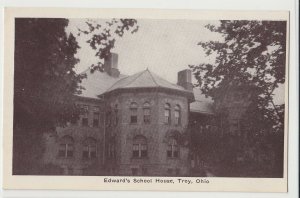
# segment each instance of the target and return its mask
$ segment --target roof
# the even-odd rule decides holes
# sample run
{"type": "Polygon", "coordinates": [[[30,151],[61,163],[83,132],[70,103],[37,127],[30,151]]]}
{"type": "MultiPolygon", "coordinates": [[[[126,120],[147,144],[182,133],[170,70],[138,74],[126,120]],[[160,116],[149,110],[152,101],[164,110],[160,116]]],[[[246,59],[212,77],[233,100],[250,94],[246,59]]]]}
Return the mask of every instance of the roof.
{"type": "Polygon", "coordinates": [[[101,72],[97,70],[92,73],[91,72],[89,69],[85,71],[82,73],[87,75],[87,78],[83,79],[80,85],[84,88],[79,96],[90,98],[94,98],[99,99],[98,95],[102,94],[103,93],[115,83],[120,80],[126,77],[126,75],[121,75],[118,77],[113,77],[109,75],[105,72],[101,72]]]}
{"type": "Polygon", "coordinates": [[[210,114],[214,114],[213,106],[213,102],[212,98],[208,97],[207,97],[203,94],[199,88],[194,88],[193,90],[195,98],[195,101],[191,103],[190,104],[190,111],[196,113],[210,114]]]}
{"type": "Polygon", "coordinates": [[[110,87],[107,91],[108,92],[119,89],[141,88],[157,88],[157,87],[170,89],[187,92],[184,88],[178,85],[170,83],[147,69],[143,71],[135,74],[131,76],[126,77],[118,81],[110,87]]]}
{"type": "MultiPolygon", "coordinates": [[[[79,96],[90,98],[99,99],[98,96],[106,92],[109,92],[117,89],[121,89],[143,87],[161,87],[176,90],[183,91],[187,91],[182,87],[171,83],[165,80],[147,69],[131,76],[122,75],[122,74],[118,77],[113,77],[109,75],[105,72],[96,71],[92,74],[90,70],[83,71],[87,76],[87,78],[83,79],[80,85],[84,88],[79,96]]],[[[195,101],[190,104],[190,111],[195,113],[212,114],[214,113],[213,108],[213,100],[210,98],[206,98],[204,94],[202,94],[199,88],[194,88],[193,90],[195,101]]]]}

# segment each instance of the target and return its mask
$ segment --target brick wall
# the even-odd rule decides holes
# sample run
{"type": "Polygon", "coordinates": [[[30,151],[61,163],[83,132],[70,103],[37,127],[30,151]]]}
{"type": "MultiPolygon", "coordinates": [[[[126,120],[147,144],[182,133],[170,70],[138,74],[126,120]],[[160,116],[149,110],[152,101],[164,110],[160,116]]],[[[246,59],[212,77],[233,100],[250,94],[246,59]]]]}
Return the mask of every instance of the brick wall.
{"type": "Polygon", "coordinates": [[[103,120],[103,116],[100,115],[104,113],[103,109],[103,105],[99,101],[79,100],[78,103],[80,105],[84,105],[88,106],[88,111],[86,115],[81,115],[79,120],[75,123],[68,123],[66,127],[57,127],[56,133],[48,133],[44,134],[44,138],[46,146],[46,149],[43,158],[43,162],[45,165],[50,164],[55,165],[61,168],[61,174],[74,175],[103,174],[103,156],[104,152],[103,147],[103,133],[104,129],[103,120]],[[59,154],[60,146],[63,142],[63,137],[71,137],[73,140],[72,145],[73,149],[73,153],[71,157],[60,156],[59,154]],[[87,158],[82,155],[85,149],[86,142],[85,142],[88,138],[94,140],[96,145],[96,156],[92,158],[87,158]],[[99,107],[100,111],[99,126],[93,126],[93,122],[94,118],[93,109],[95,107],[99,107]],[[87,126],[83,126],[83,118],[87,118],[88,122],[87,126]]]}
{"type": "Polygon", "coordinates": [[[178,145],[179,149],[179,154],[178,158],[171,158],[167,157],[167,150],[169,137],[167,136],[175,132],[182,134],[184,133],[188,123],[188,100],[186,97],[177,95],[158,92],[137,92],[133,93],[121,93],[106,99],[107,103],[108,109],[118,106],[118,115],[120,116],[118,124],[119,125],[107,127],[107,138],[112,137],[113,136],[116,140],[116,159],[115,161],[117,169],[117,175],[132,175],[132,169],[137,169],[137,175],[141,175],[145,174],[150,175],[157,175],[164,176],[176,174],[176,170],[178,175],[187,175],[189,170],[188,149],[185,145],[178,145]],[[133,157],[133,150],[134,138],[140,135],[147,139],[148,156],[144,158],[137,158],[133,157]],[[150,104],[150,123],[144,123],[143,116],[143,105],[146,101],[150,104]],[[133,102],[137,103],[137,123],[130,123],[130,116],[131,114],[130,105],[133,102]],[[165,105],[167,102],[172,107],[170,108],[171,120],[170,124],[164,124],[164,117],[165,105]],[[181,120],[180,125],[175,125],[174,109],[175,105],[179,105],[181,110],[181,120]],[[172,174],[170,169],[172,169],[172,174]]]}

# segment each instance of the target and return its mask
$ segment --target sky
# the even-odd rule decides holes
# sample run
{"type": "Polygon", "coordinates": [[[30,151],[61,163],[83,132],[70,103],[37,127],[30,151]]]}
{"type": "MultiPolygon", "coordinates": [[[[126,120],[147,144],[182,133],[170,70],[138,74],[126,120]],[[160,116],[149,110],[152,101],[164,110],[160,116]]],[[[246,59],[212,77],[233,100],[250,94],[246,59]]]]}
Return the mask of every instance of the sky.
{"type": "MultiPolygon", "coordinates": [[[[129,75],[139,72],[148,68],[151,71],[157,74],[163,78],[173,83],[177,83],[177,72],[188,68],[189,65],[204,63],[214,63],[214,57],[207,57],[201,47],[197,45],[199,41],[222,40],[221,34],[213,33],[204,26],[210,24],[218,25],[218,21],[184,20],[164,20],[142,19],[138,19],[139,30],[133,34],[126,32],[123,37],[116,39],[115,48],[111,51],[119,55],[118,62],[118,68],[122,74],[129,75]]],[[[69,19],[69,25],[66,29],[67,33],[73,33],[77,38],[78,44],[81,47],[76,55],[81,61],[75,66],[75,71],[79,73],[85,70],[94,63],[99,61],[95,56],[95,52],[86,41],[90,38],[82,34],[77,37],[78,29],[87,29],[85,22],[88,19],[69,19]]],[[[284,99],[284,86],[280,86],[276,91],[275,103],[283,103],[284,99]]],[[[103,19],[93,19],[98,23],[104,25],[107,20],[103,19]]]]}
{"type": "MultiPolygon", "coordinates": [[[[132,34],[128,32],[121,38],[117,38],[116,44],[112,52],[119,54],[119,60],[118,67],[122,74],[130,75],[146,69],[150,70],[171,82],[176,84],[177,78],[177,72],[184,69],[187,69],[189,64],[198,64],[204,61],[209,61],[200,46],[196,45],[200,41],[214,40],[221,38],[219,34],[209,32],[204,26],[210,22],[206,21],[177,20],[143,20],[139,19],[138,21],[139,29],[137,33],[132,34]]],[[[75,67],[78,72],[83,71],[88,68],[91,64],[99,62],[95,56],[94,58],[95,50],[94,52],[86,41],[87,37],[77,37],[78,42],[81,47],[77,55],[81,62],[75,67]]],[[[81,28],[84,27],[84,20],[80,19],[70,19],[69,31],[74,33],[77,32],[77,27],[81,28]]],[[[99,20],[99,23],[103,24],[103,20],[99,20]]],[[[216,21],[212,21],[209,23],[216,23],[216,21]]]]}

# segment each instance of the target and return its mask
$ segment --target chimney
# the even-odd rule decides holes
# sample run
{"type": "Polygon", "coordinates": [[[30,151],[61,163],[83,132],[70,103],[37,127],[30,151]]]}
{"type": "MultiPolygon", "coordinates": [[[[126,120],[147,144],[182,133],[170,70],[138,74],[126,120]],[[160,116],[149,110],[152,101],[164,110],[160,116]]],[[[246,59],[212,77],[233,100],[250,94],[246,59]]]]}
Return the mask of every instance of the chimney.
{"type": "Polygon", "coordinates": [[[191,91],[193,90],[193,85],[191,81],[192,73],[191,75],[191,70],[187,69],[183,70],[179,72],[178,73],[178,78],[177,85],[184,87],[186,90],[191,91]]]}
{"type": "Polygon", "coordinates": [[[119,77],[120,73],[118,69],[118,54],[114,53],[111,53],[104,61],[104,71],[111,76],[116,78],[119,77]]]}

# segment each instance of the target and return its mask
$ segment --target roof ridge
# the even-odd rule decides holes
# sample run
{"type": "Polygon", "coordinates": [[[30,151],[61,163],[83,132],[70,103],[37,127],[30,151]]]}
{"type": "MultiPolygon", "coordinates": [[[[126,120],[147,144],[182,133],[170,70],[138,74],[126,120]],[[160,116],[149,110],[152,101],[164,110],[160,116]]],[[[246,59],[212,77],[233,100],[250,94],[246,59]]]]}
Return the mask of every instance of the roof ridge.
{"type": "Polygon", "coordinates": [[[145,72],[148,70],[144,70],[139,73],[136,73],[140,75],[135,76],[137,77],[133,79],[133,80],[126,84],[127,85],[123,87],[125,87],[131,84],[132,83],[138,78],[145,72]]]}
{"type": "Polygon", "coordinates": [[[150,75],[155,84],[159,87],[161,87],[156,81],[150,70],[149,71],[147,67],[147,71],[151,74],[150,75]]]}
{"type": "MultiPolygon", "coordinates": [[[[113,84],[111,84],[113,85],[109,87],[105,92],[107,92],[111,90],[111,88],[112,88],[118,83],[121,81],[123,81],[128,78],[132,77],[133,75],[127,75],[129,76],[125,76],[125,77],[120,79],[113,84]]],[[[133,80],[125,85],[124,87],[127,86],[136,80],[139,76],[143,74],[146,70],[144,70],[140,72],[135,74],[134,75],[138,74],[140,75],[136,75],[138,76],[133,80]]]]}

